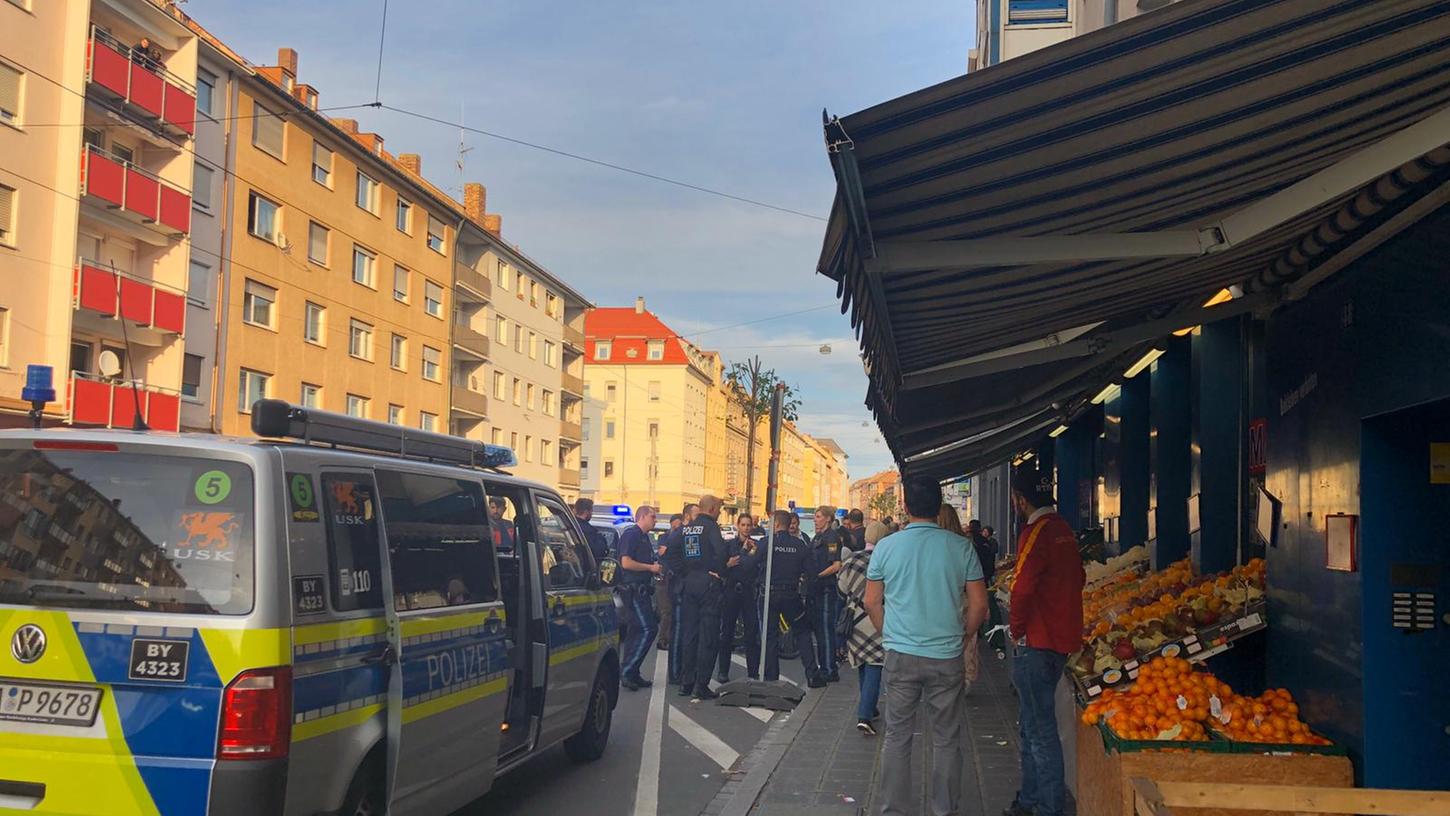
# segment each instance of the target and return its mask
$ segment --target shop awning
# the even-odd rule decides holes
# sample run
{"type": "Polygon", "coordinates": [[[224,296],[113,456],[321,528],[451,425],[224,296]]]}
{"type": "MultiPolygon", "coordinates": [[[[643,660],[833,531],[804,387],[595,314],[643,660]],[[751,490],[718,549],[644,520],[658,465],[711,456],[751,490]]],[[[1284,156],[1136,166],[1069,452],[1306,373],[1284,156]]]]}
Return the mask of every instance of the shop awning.
{"type": "Polygon", "coordinates": [[[1178,328],[1274,305],[1282,284],[1313,268],[1326,252],[1439,188],[1450,142],[1450,0],[1184,0],[1174,5],[826,123],[826,136],[838,189],[818,269],[838,282],[842,303],[860,332],[873,384],[868,399],[899,462],[941,477],[960,475],[1009,455],[1019,436],[1096,391],[1140,356],[1147,344],[1178,328]],[[1246,296],[1205,310],[1206,298],[1228,286],[1240,286],[1246,296]]]}

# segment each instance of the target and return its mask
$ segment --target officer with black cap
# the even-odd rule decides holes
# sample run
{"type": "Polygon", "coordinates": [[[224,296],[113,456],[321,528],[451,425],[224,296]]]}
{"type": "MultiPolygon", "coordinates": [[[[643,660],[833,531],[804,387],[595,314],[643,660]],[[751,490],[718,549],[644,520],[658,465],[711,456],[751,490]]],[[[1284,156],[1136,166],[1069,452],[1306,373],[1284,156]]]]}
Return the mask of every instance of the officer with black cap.
{"type": "Polygon", "coordinates": [[[779,656],[778,652],[779,626],[774,623],[782,615],[788,623],[797,645],[808,684],[812,689],[826,686],[826,679],[820,674],[812,645],[812,632],[806,617],[805,586],[819,570],[812,548],[789,532],[794,513],[784,510],[776,510],[772,518],[775,530],[770,567],[769,605],[765,612],[767,621],[764,678],[768,681],[779,680],[779,656]]]}
{"type": "Polygon", "coordinates": [[[718,694],[710,688],[711,674],[717,654],[721,610],[724,594],[724,576],[726,569],[726,545],[716,520],[724,503],[714,495],[705,495],[699,501],[699,512],[690,523],[681,528],[682,545],[679,558],[680,614],[674,623],[680,629],[678,664],[681,696],[691,696],[695,702],[717,698],[718,694]]]}

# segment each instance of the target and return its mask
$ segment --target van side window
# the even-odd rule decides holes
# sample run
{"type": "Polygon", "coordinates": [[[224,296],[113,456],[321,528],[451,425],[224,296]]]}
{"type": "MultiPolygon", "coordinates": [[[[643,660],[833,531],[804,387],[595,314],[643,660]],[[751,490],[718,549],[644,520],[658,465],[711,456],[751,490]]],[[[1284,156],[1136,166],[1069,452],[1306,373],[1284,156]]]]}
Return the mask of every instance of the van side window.
{"type": "Polygon", "coordinates": [[[322,479],[324,504],[327,512],[328,546],[333,607],[339,611],[382,608],[381,557],[374,488],[371,474],[324,473],[322,479]]]}
{"type": "Polygon", "coordinates": [[[539,535],[543,572],[548,582],[548,588],[553,590],[579,588],[584,586],[586,574],[592,570],[592,561],[587,548],[572,527],[572,515],[553,500],[540,497],[537,502],[539,535]]]}
{"type": "Polygon", "coordinates": [[[499,599],[495,560],[489,537],[482,486],[476,481],[382,470],[376,472],[390,556],[396,609],[402,611],[491,602],[499,599]]]}

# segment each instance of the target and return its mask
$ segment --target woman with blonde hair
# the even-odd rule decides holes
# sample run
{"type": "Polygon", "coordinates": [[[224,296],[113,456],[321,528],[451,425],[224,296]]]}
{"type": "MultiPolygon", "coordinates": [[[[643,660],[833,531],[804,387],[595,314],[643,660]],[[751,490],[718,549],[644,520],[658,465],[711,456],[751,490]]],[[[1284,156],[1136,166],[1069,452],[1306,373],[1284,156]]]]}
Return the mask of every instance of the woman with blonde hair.
{"type": "Polygon", "coordinates": [[[872,721],[878,717],[877,707],[880,694],[885,652],[882,635],[871,622],[864,608],[863,599],[867,581],[866,575],[870,557],[877,543],[889,534],[889,528],[880,521],[872,521],[865,528],[865,549],[853,552],[847,551],[838,574],[838,587],[845,600],[845,610],[853,623],[846,644],[847,660],[858,669],[859,696],[857,713],[858,719],[857,729],[866,737],[877,734],[872,721]]]}
{"type": "Polygon", "coordinates": [[[965,534],[956,508],[944,502],[939,512],[937,522],[941,528],[958,536],[965,538],[965,534]]]}

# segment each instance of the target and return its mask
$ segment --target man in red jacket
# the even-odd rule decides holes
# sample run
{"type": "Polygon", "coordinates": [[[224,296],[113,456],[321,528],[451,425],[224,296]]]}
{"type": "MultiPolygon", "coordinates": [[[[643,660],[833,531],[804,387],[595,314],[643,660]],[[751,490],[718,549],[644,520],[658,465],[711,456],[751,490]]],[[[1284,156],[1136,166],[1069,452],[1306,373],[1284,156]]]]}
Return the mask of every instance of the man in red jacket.
{"type": "Polygon", "coordinates": [[[1056,721],[1054,695],[1069,655],[1081,646],[1083,569],[1074,532],[1056,509],[1050,479],[1024,468],[1013,475],[1012,502],[1023,521],[1010,604],[1009,633],[1013,641],[1013,681],[1019,696],[1021,784],[1013,803],[1004,811],[1004,816],[1061,816],[1065,803],[1065,784],[1062,749],[1056,721]]]}

